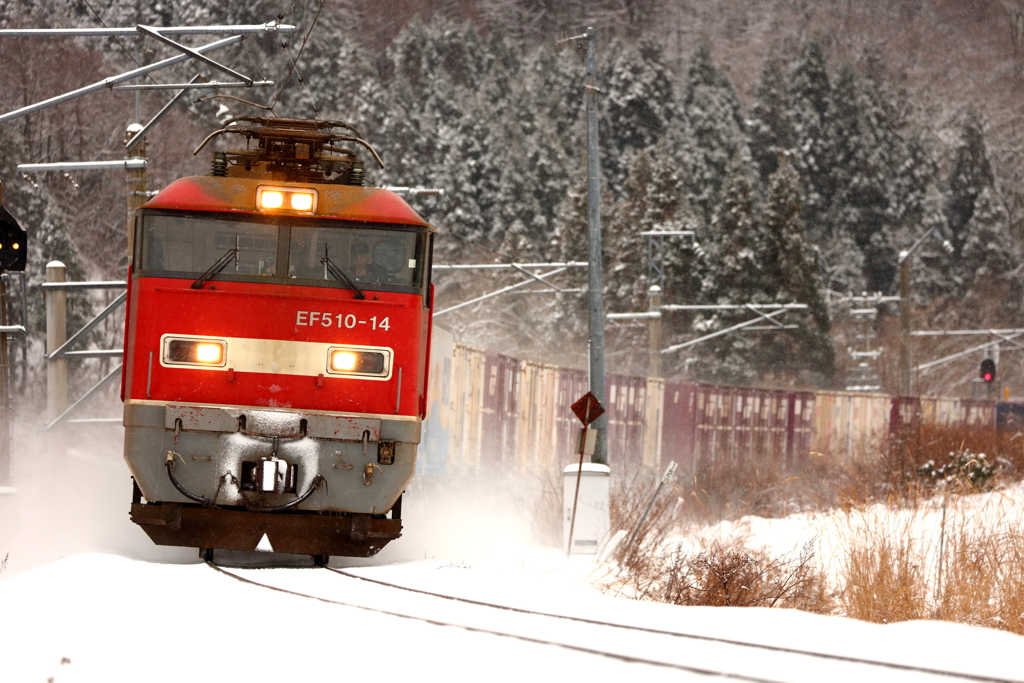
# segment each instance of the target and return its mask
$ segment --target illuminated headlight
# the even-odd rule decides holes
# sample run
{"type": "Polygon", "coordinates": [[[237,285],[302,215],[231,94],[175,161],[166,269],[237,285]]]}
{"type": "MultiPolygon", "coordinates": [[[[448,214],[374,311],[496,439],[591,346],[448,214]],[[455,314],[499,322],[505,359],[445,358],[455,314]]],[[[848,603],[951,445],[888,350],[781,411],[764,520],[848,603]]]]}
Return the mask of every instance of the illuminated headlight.
{"type": "Polygon", "coordinates": [[[226,344],[220,341],[202,340],[176,339],[165,339],[163,361],[168,364],[192,365],[203,366],[220,367],[225,364],[226,352],[226,344]]]}
{"type": "Polygon", "coordinates": [[[331,348],[328,354],[328,371],[333,374],[374,377],[386,377],[390,371],[391,350],[375,350],[351,348],[331,348]]]}
{"type": "Polygon", "coordinates": [[[260,198],[260,208],[265,209],[277,209],[282,207],[284,202],[284,193],[277,191],[262,191],[260,198]]]}
{"type": "Polygon", "coordinates": [[[317,205],[318,194],[315,190],[308,188],[260,187],[257,190],[257,207],[261,210],[277,210],[292,211],[302,213],[315,213],[317,205]]]}
{"type": "Polygon", "coordinates": [[[314,197],[311,193],[293,193],[290,197],[291,209],[298,211],[306,212],[312,210],[314,197]]]}

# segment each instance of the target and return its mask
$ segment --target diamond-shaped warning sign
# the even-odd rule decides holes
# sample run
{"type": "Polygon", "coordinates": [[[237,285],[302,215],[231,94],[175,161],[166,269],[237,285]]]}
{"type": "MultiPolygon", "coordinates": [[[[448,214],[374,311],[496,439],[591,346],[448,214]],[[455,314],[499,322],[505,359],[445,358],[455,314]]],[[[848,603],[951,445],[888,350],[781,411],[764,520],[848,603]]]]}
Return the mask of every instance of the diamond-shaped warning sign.
{"type": "Polygon", "coordinates": [[[605,413],[604,408],[593,393],[588,391],[585,395],[572,404],[571,408],[574,413],[581,421],[585,427],[605,413]]]}

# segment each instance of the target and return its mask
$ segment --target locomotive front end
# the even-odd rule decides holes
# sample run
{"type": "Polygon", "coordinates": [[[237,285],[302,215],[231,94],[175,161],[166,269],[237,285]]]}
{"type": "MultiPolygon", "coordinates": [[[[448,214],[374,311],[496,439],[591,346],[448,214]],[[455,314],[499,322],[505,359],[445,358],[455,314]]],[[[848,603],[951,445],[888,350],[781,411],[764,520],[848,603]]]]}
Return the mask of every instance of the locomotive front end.
{"type": "Polygon", "coordinates": [[[370,556],[401,534],[401,495],[413,475],[424,410],[431,320],[430,260],[432,229],[400,197],[384,190],[362,187],[354,154],[339,155],[332,146],[340,135],[319,130],[323,122],[273,121],[247,131],[260,141],[259,155],[246,150],[215,156],[214,176],[185,178],[171,184],[138,212],[129,292],[123,390],[126,458],[137,485],[130,516],[157,544],[199,547],[208,559],[213,549],[254,550],[309,554],[324,562],[331,555],[370,556]]]}

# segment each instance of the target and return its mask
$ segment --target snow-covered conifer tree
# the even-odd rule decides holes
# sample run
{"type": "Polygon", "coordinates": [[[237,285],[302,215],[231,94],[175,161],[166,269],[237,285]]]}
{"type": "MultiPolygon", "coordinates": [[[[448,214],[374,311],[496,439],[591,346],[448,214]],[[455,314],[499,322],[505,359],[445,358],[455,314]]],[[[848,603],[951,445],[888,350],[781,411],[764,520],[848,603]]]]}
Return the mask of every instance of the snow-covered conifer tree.
{"type": "Polygon", "coordinates": [[[969,112],[964,121],[958,145],[955,151],[952,165],[948,179],[948,195],[946,211],[950,234],[949,238],[953,244],[957,254],[961,254],[965,245],[967,225],[973,215],[977,198],[986,187],[991,187],[994,183],[994,175],[987,154],[982,124],[975,112],[969,112]]]}
{"type": "Polygon", "coordinates": [[[809,232],[816,241],[828,233],[827,214],[832,201],[834,186],[832,171],[835,166],[833,119],[833,96],[824,55],[818,42],[809,42],[803,46],[799,57],[792,67],[789,90],[795,152],[792,161],[799,173],[805,189],[804,216],[809,232]]]}
{"type": "Polygon", "coordinates": [[[845,64],[840,67],[833,92],[833,109],[832,128],[834,135],[833,157],[834,165],[828,171],[832,177],[833,195],[827,218],[826,241],[832,243],[848,237],[864,255],[864,285],[868,291],[889,291],[893,285],[896,268],[897,253],[887,230],[890,224],[889,197],[893,183],[893,156],[899,153],[898,141],[884,129],[885,119],[881,103],[867,92],[851,65],[845,64]]]}
{"type": "MultiPolygon", "coordinates": [[[[963,234],[963,248],[961,253],[960,268],[964,276],[964,285],[973,295],[989,301],[1006,290],[1006,281],[1009,274],[1020,266],[1020,254],[1010,234],[1008,214],[1002,200],[993,187],[987,186],[982,189],[975,202],[974,210],[963,234]]],[[[1011,301],[1013,308],[1020,310],[1019,302],[1011,301]]]]}
{"type": "Polygon", "coordinates": [[[791,149],[794,143],[794,136],[790,115],[790,105],[783,60],[771,56],[764,64],[755,99],[751,107],[747,127],[750,140],[751,156],[758,169],[761,181],[765,184],[777,167],[777,158],[779,153],[791,149]]]}
{"type": "Polygon", "coordinates": [[[802,217],[803,200],[799,176],[786,155],[780,155],[779,169],[772,176],[764,213],[765,247],[763,251],[763,287],[774,294],[777,302],[805,303],[809,306],[806,313],[786,313],[787,322],[800,322],[800,329],[774,333],[758,347],[762,371],[814,386],[829,386],[834,370],[834,350],[829,336],[830,322],[827,307],[823,296],[819,260],[805,231],[802,217]]]}
{"type": "Polygon", "coordinates": [[[625,176],[625,157],[632,151],[650,148],[666,133],[676,115],[675,95],[671,79],[663,60],[661,47],[646,41],[634,47],[615,40],[608,51],[615,56],[608,71],[607,82],[601,86],[608,94],[601,102],[602,114],[601,136],[603,173],[616,193],[620,190],[625,176]]]}
{"type": "Polygon", "coordinates": [[[746,144],[743,119],[738,99],[730,82],[713,64],[709,47],[705,45],[697,49],[692,56],[683,96],[683,128],[681,136],[682,160],[686,173],[687,194],[691,207],[707,226],[710,222],[726,179],[729,162],[746,144]]]}

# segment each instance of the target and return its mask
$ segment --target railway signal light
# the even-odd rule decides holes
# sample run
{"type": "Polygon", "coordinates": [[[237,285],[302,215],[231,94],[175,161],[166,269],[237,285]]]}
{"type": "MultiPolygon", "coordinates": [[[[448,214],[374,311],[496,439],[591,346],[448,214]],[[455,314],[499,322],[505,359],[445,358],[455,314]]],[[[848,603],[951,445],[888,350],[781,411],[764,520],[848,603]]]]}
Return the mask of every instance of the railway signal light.
{"type": "Polygon", "coordinates": [[[995,361],[986,357],[981,363],[980,370],[980,375],[985,383],[989,383],[993,382],[995,378],[996,368],[995,361]]]}
{"type": "Polygon", "coordinates": [[[0,190],[0,272],[7,271],[23,272],[26,266],[27,256],[27,232],[21,228],[18,223],[2,204],[2,190],[0,190]]]}

